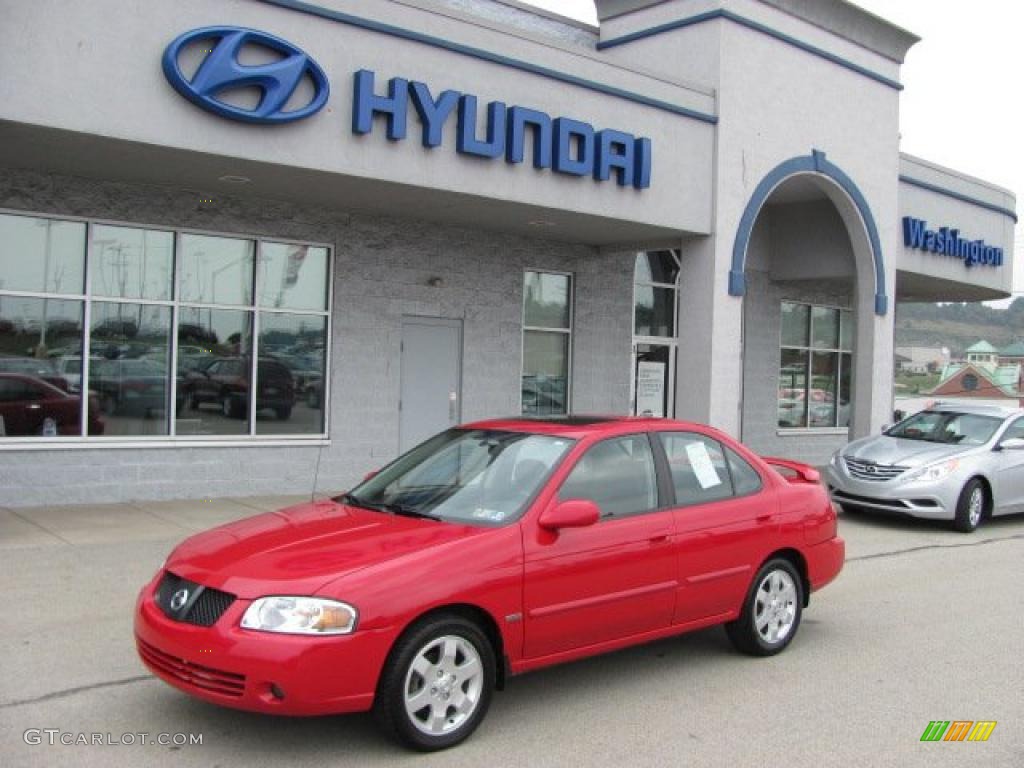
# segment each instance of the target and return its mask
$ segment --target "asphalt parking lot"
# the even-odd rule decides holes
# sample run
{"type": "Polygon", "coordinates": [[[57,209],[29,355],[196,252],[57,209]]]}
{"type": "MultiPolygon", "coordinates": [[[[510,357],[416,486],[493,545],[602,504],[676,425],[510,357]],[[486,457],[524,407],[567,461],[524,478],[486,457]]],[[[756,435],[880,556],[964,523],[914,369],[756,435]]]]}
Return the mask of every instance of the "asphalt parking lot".
{"type": "Polygon", "coordinates": [[[135,655],[131,626],[133,598],[175,542],[189,532],[290,502],[284,498],[182,502],[66,509],[0,510],[0,535],[4,596],[0,625],[3,657],[0,693],[0,766],[324,766],[418,765],[473,766],[848,766],[1024,766],[1024,517],[1002,518],[967,536],[925,523],[843,515],[840,528],[848,544],[848,563],[837,581],[814,596],[794,643],[781,656],[757,660],[736,655],[719,628],[513,678],[474,737],[454,750],[422,757],[406,752],[379,737],[368,715],[289,720],[231,711],[188,698],[149,676],[135,655]],[[919,738],[931,720],[995,720],[998,724],[986,743],[922,743],[919,738]],[[114,744],[49,744],[45,728],[76,735],[179,734],[202,735],[202,744],[114,744]],[[28,729],[39,729],[38,744],[25,743],[28,729]]]}

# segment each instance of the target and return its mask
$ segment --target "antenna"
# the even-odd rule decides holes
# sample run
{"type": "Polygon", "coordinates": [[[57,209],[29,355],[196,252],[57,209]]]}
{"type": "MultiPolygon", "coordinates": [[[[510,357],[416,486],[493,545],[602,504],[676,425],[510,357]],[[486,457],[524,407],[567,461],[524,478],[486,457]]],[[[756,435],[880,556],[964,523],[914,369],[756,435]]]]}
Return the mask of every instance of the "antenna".
{"type": "Polygon", "coordinates": [[[321,459],[324,446],[322,443],[318,449],[311,491],[310,503],[315,502],[315,496],[318,480],[321,459]]]}

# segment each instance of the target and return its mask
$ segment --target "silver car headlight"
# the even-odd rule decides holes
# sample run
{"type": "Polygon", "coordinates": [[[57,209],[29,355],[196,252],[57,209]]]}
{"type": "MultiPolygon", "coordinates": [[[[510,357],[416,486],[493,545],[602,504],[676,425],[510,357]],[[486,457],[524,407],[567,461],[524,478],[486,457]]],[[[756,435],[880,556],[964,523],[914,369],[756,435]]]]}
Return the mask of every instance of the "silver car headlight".
{"type": "Polygon", "coordinates": [[[830,464],[834,467],[840,467],[840,451],[836,450],[831,457],[830,464]]]}
{"type": "Polygon", "coordinates": [[[909,482],[922,480],[928,482],[935,482],[943,479],[956,470],[959,465],[959,459],[950,459],[945,461],[919,468],[910,473],[906,476],[905,481],[909,482]]]}
{"type": "Polygon", "coordinates": [[[337,601],[310,597],[288,596],[269,596],[255,600],[247,609],[240,624],[243,628],[262,631],[292,634],[315,635],[329,635],[350,634],[357,625],[358,612],[352,605],[337,601]]]}

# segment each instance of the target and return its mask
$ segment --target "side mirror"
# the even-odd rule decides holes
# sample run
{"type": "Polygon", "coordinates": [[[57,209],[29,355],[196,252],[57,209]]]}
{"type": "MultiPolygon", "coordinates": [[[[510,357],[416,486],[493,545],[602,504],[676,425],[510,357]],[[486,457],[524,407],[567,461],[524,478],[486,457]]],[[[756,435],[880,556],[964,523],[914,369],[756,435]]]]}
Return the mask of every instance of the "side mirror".
{"type": "Polygon", "coordinates": [[[1000,442],[998,446],[999,450],[1020,450],[1024,449],[1024,439],[1020,438],[1010,438],[1000,442]]]}
{"type": "Polygon", "coordinates": [[[544,511],[541,515],[538,524],[543,528],[553,531],[565,528],[579,528],[586,527],[596,524],[600,517],[600,509],[593,501],[580,499],[573,499],[560,502],[544,511]]]}

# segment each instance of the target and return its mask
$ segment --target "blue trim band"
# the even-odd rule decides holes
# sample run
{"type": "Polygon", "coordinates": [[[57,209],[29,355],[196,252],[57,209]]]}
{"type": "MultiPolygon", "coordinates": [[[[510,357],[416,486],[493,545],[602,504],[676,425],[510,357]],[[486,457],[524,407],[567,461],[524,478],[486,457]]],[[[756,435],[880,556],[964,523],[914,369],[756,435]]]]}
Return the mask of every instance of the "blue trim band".
{"type": "Polygon", "coordinates": [[[1014,210],[983,201],[942,187],[915,179],[901,174],[898,181],[914,186],[989,210],[1011,218],[1016,224],[1018,217],[1014,210]]]}
{"type": "Polygon", "coordinates": [[[885,286],[885,269],[881,243],[876,224],[866,199],[851,178],[837,166],[827,160],[824,152],[813,150],[811,155],[792,158],[777,166],[765,176],[757,186],[741,217],[733,249],[732,266],[729,275],[728,293],[733,296],[743,296],[745,292],[745,266],[747,247],[758,215],[769,196],[783,181],[794,175],[811,173],[825,176],[837,184],[850,198],[859,212],[868,236],[873,258],[875,282],[875,313],[883,316],[887,313],[888,303],[885,286]]]}
{"type": "Polygon", "coordinates": [[[258,0],[267,4],[327,19],[363,29],[438,48],[522,71],[664,111],[714,125],[719,121],[717,116],[615,87],[488,51],[388,24],[329,9],[299,0],[258,0]]]}
{"type": "Polygon", "coordinates": [[[597,43],[598,50],[602,50],[660,34],[666,32],[721,18],[761,33],[811,54],[817,56],[896,90],[903,90],[902,84],[834,54],[752,20],[727,10],[719,9],[646,29],[597,43]]]}

